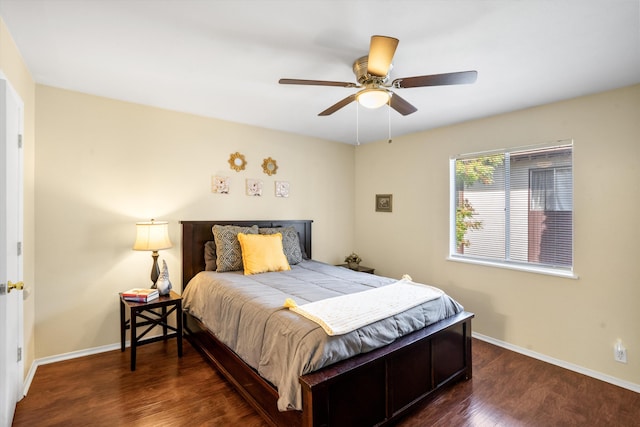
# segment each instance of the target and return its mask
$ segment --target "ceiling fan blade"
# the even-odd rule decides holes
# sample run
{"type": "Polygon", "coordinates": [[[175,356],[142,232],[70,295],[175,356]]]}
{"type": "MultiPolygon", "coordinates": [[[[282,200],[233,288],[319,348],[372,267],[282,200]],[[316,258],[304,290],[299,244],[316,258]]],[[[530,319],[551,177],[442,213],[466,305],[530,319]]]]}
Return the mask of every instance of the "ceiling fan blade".
{"type": "Polygon", "coordinates": [[[350,103],[356,100],[356,98],[357,94],[353,94],[343,99],[330,107],[318,114],[320,116],[326,116],[332,114],[350,103]]]}
{"type": "Polygon", "coordinates": [[[397,88],[406,88],[430,86],[450,85],[461,84],[470,84],[475,82],[477,78],[477,71],[472,71],[458,72],[439,74],[402,78],[395,79],[390,86],[397,88]]]}
{"type": "Polygon", "coordinates": [[[367,72],[372,75],[381,77],[385,77],[388,73],[395,51],[399,42],[397,38],[375,35],[371,37],[368,59],[367,72]]]}
{"type": "Polygon", "coordinates": [[[392,93],[390,100],[390,106],[401,114],[405,116],[414,112],[417,111],[417,108],[395,93],[392,93]]]}
{"type": "Polygon", "coordinates": [[[349,82],[326,81],[320,80],[313,80],[293,79],[283,78],[279,80],[280,85],[281,84],[308,85],[328,86],[345,87],[351,88],[352,87],[359,87],[355,83],[349,82]]]}

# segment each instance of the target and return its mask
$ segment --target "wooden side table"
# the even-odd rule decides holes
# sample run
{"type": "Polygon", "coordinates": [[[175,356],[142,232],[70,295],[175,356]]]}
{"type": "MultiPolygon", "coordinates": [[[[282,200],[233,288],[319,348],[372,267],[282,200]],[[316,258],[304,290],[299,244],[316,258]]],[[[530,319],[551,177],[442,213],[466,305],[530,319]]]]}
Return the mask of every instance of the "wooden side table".
{"type": "Polygon", "coordinates": [[[168,339],[173,338],[177,338],[178,356],[182,358],[182,300],[180,295],[172,291],[168,294],[148,302],[136,302],[125,300],[120,293],[121,351],[125,352],[125,346],[126,330],[130,328],[131,346],[131,370],[134,371],[136,367],[136,348],[141,345],[168,339]],[[156,326],[162,326],[162,335],[144,339],[142,338],[156,326]],[[175,312],[176,328],[168,323],[169,316],[175,312]],[[128,308],[130,312],[129,319],[125,319],[125,312],[128,308]],[[138,328],[147,327],[140,333],[138,333],[138,328]]]}
{"type": "MultiPolygon", "coordinates": [[[[374,274],[375,268],[368,267],[360,265],[358,266],[358,270],[353,270],[356,271],[363,272],[371,274],[374,274]]],[[[348,264],[339,264],[338,266],[346,268],[350,268],[348,266],[348,264]]]]}

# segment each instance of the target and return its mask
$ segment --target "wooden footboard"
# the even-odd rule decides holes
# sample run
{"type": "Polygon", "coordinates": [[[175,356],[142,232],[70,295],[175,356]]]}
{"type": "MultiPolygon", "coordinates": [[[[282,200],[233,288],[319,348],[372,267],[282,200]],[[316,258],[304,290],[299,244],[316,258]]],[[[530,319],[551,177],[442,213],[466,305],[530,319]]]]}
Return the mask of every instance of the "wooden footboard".
{"type": "Polygon", "coordinates": [[[417,404],[432,397],[439,390],[461,379],[470,379],[472,375],[471,336],[471,313],[463,312],[401,338],[387,346],[337,363],[312,373],[299,377],[303,395],[303,410],[282,412],[277,409],[277,390],[204,328],[197,319],[187,315],[185,321],[188,339],[235,387],[239,392],[261,415],[270,424],[276,426],[363,426],[384,425],[400,417],[417,404]]]}
{"type": "Polygon", "coordinates": [[[463,378],[470,379],[472,375],[471,354],[471,321],[473,314],[464,312],[399,339],[387,346],[346,360],[300,378],[303,392],[303,426],[364,426],[383,425],[402,416],[415,405],[430,397],[438,390],[463,378]]]}

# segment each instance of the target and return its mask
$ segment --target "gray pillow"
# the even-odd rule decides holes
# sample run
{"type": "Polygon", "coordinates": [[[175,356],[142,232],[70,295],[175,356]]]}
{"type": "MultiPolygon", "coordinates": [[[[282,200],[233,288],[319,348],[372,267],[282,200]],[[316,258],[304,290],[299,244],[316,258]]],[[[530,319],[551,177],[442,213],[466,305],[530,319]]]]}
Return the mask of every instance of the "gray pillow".
{"type": "Polygon", "coordinates": [[[217,257],[216,256],[216,250],[215,241],[206,241],[204,250],[205,266],[205,271],[215,271],[217,267],[216,262],[217,257]]]}
{"type": "Polygon", "coordinates": [[[220,272],[243,270],[242,256],[241,247],[237,237],[237,233],[252,234],[258,234],[258,226],[256,225],[249,227],[214,225],[212,229],[216,247],[216,263],[217,271],[220,272]]]}
{"type": "Polygon", "coordinates": [[[295,228],[291,226],[289,227],[260,228],[258,233],[267,235],[268,234],[282,233],[283,251],[290,265],[294,265],[300,263],[303,258],[299,240],[299,236],[295,228]]]}

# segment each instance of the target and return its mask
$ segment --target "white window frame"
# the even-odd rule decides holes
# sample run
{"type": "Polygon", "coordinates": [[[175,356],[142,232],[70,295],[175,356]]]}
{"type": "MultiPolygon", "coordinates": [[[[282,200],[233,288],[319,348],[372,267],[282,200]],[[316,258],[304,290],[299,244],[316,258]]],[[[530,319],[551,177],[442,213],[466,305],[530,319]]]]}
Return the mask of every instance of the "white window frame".
{"type": "MultiPolygon", "coordinates": [[[[548,266],[531,263],[509,260],[508,248],[504,260],[490,259],[457,253],[456,228],[456,187],[455,183],[456,177],[456,160],[475,157],[488,156],[494,154],[505,154],[505,164],[509,159],[511,153],[516,154],[523,151],[564,146],[572,146],[572,160],[573,158],[573,140],[563,140],[550,144],[543,144],[539,145],[474,153],[452,156],[450,160],[450,208],[449,219],[450,235],[449,254],[446,260],[486,266],[543,274],[575,279],[579,277],[574,273],[575,259],[574,245],[575,235],[575,227],[572,231],[572,253],[574,258],[571,266],[564,267],[548,266]]],[[[510,191],[505,191],[505,206],[509,206],[510,191]]],[[[505,222],[509,223],[510,210],[505,210],[505,222]]],[[[509,174],[505,174],[505,187],[509,188],[509,174]]],[[[509,238],[509,227],[505,227],[505,243],[509,238]]],[[[572,195],[576,186],[572,185],[572,195]]],[[[573,170],[573,159],[571,166],[573,170]]],[[[572,206],[573,214],[575,210],[572,206]]]]}

